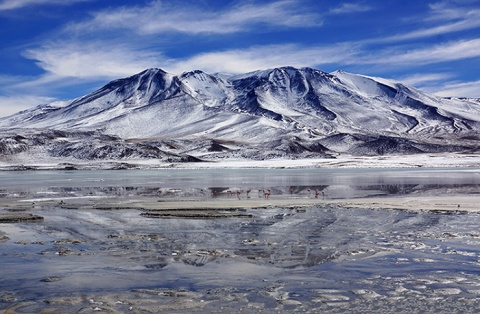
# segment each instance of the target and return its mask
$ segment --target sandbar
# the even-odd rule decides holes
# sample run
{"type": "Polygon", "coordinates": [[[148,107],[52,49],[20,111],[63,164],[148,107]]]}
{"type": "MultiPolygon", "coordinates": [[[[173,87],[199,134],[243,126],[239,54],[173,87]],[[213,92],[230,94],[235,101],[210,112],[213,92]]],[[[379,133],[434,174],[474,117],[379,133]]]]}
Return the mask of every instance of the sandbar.
{"type": "Polygon", "coordinates": [[[326,207],[330,206],[352,208],[360,208],[448,213],[475,213],[480,212],[480,194],[459,194],[457,195],[413,195],[348,198],[328,199],[330,198],[299,197],[288,195],[272,195],[269,199],[259,198],[214,198],[192,197],[175,198],[137,197],[129,199],[121,198],[85,198],[62,201],[60,205],[57,200],[36,201],[32,207],[24,206],[31,202],[27,200],[13,200],[0,202],[0,208],[8,212],[0,216],[0,222],[38,221],[44,218],[30,214],[22,213],[41,207],[59,206],[66,209],[107,210],[138,210],[142,216],[153,218],[226,218],[230,217],[243,218],[253,217],[243,212],[248,209],[258,209],[272,207],[297,208],[316,207],[326,207]]]}
{"type": "MultiPolygon", "coordinates": [[[[330,206],[356,208],[364,208],[421,211],[442,212],[480,212],[480,194],[472,194],[464,195],[416,195],[351,198],[343,198],[335,199],[310,197],[306,198],[300,198],[281,195],[273,196],[269,199],[258,198],[244,199],[233,199],[186,198],[159,199],[151,198],[137,198],[126,201],[113,199],[95,200],[92,205],[86,206],[99,210],[134,209],[149,212],[167,211],[171,212],[188,211],[203,211],[207,212],[216,211],[235,212],[239,210],[272,207],[295,207],[330,206]]],[[[85,208],[86,204],[72,204],[73,208],[78,205],[85,208]]]]}

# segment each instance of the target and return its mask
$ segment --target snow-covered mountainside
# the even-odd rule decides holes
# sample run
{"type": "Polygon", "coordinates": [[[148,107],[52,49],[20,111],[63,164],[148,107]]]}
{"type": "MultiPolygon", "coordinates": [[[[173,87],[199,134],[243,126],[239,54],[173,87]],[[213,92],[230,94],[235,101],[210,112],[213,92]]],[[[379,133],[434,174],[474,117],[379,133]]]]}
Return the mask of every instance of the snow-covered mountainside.
{"type": "MultiPolygon", "coordinates": [[[[131,77],[113,81],[93,93],[73,100],[43,105],[0,119],[0,126],[4,135],[0,140],[0,150],[2,154],[10,155],[26,151],[36,142],[35,136],[42,138],[47,130],[61,131],[69,135],[53,139],[41,145],[51,155],[76,156],[81,159],[126,158],[123,153],[86,154],[95,150],[91,145],[111,147],[112,152],[119,148],[138,151],[139,143],[158,148],[168,142],[176,142],[169,148],[169,153],[215,158],[243,157],[260,159],[283,156],[290,158],[346,153],[366,155],[378,154],[476,150],[480,134],[480,99],[448,99],[429,95],[399,82],[338,71],[329,74],[312,68],[284,67],[238,75],[210,74],[197,70],[176,76],[159,69],[149,69],[131,77]],[[87,134],[97,134],[93,138],[87,134]]],[[[144,153],[134,153],[138,157],[144,153]]]]}

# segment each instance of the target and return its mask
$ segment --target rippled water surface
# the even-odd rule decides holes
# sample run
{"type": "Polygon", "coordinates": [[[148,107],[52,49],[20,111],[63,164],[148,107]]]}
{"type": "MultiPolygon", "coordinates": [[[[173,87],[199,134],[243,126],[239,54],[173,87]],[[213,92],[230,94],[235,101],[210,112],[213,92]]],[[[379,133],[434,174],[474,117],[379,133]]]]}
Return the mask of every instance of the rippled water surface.
{"type": "Polygon", "coordinates": [[[264,197],[256,191],[270,189],[273,197],[311,198],[314,190],[322,191],[325,198],[407,195],[479,194],[480,176],[476,170],[417,169],[411,170],[338,170],[306,169],[241,170],[82,171],[0,172],[0,194],[3,204],[14,202],[25,204],[25,211],[43,216],[45,221],[34,223],[0,224],[0,303],[0,309],[12,308],[25,313],[47,309],[79,311],[83,310],[140,311],[139,299],[157,303],[157,309],[175,312],[191,312],[190,303],[200,312],[224,311],[267,312],[273,311],[376,312],[473,312],[480,307],[480,214],[442,214],[388,210],[354,209],[322,205],[300,208],[295,207],[283,208],[271,207],[246,209],[254,218],[188,219],[154,219],[141,216],[137,209],[95,210],[82,207],[83,202],[104,198],[130,199],[140,197],[178,199],[193,197],[199,200],[228,198],[224,191],[252,189],[251,197],[264,197]],[[77,296],[77,301],[64,301],[77,296]]]}

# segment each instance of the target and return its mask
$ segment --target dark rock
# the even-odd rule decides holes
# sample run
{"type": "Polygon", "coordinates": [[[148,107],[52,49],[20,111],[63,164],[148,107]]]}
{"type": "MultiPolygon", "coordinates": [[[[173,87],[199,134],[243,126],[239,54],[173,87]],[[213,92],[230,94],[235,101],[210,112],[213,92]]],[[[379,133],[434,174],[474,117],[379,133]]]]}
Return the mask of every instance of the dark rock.
{"type": "Polygon", "coordinates": [[[10,213],[6,214],[0,214],[0,223],[11,223],[30,222],[36,222],[43,221],[44,217],[32,214],[26,213],[10,213]]]}

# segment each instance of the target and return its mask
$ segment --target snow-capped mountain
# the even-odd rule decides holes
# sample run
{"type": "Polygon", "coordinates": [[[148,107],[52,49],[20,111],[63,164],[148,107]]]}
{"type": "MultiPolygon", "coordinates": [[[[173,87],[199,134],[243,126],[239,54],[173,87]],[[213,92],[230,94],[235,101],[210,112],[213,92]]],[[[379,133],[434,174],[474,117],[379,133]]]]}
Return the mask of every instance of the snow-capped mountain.
{"type": "Polygon", "coordinates": [[[277,152],[313,154],[330,151],[363,154],[380,154],[392,152],[450,151],[476,148],[480,127],[480,99],[448,99],[429,95],[399,82],[338,71],[329,73],[310,68],[284,67],[238,75],[210,74],[198,70],[177,75],[170,74],[160,69],[149,69],[131,77],[113,81],[93,93],[77,99],[39,106],[0,120],[0,128],[7,130],[17,129],[56,130],[71,132],[105,134],[127,142],[165,140],[189,143],[183,150],[197,153],[223,143],[223,149],[215,155],[225,155],[253,150],[262,150],[261,158],[269,158],[272,150],[277,152]]]}

